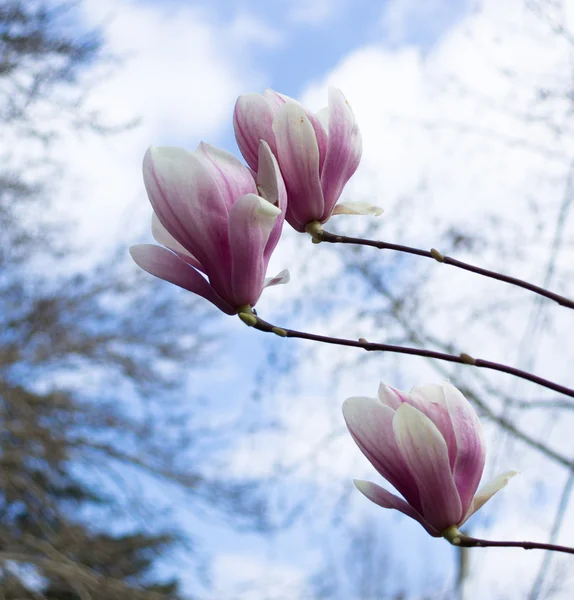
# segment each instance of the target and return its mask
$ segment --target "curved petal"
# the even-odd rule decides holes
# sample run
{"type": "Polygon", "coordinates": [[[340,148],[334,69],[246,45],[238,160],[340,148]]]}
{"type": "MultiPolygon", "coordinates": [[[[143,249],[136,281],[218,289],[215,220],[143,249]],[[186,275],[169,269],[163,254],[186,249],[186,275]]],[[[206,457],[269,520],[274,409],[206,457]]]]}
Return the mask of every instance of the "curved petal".
{"type": "Polygon", "coordinates": [[[264,91],[263,95],[265,99],[269,102],[269,104],[274,111],[284,104],[287,101],[296,101],[288,96],[279,93],[269,88],[264,91]]]}
{"type": "Polygon", "coordinates": [[[378,397],[381,402],[385,405],[395,410],[399,407],[402,403],[407,401],[406,394],[382,382],[381,382],[378,389],[378,397]]]}
{"type": "Polygon", "coordinates": [[[315,113],[316,118],[317,118],[322,125],[325,131],[328,131],[329,127],[329,107],[324,107],[315,113]]]}
{"type": "Polygon", "coordinates": [[[453,471],[457,454],[456,437],[453,429],[453,425],[448,411],[446,405],[445,391],[441,384],[430,383],[419,386],[414,386],[408,394],[407,402],[423,413],[434,423],[441,433],[447,444],[451,471],[453,471]]]}
{"type": "Polygon", "coordinates": [[[326,156],[321,176],[321,182],[324,193],[324,213],[321,220],[326,221],[329,217],[347,182],[357,169],[361,158],[362,150],[362,139],[352,111],[341,91],[331,87],[329,91],[329,130],[326,156]]]}
{"type": "Polygon", "coordinates": [[[446,402],[445,393],[442,384],[432,383],[428,383],[421,385],[413,386],[409,392],[409,396],[417,406],[426,402],[431,402],[446,407],[446,402]]]}
{"type": "Polygon", "coordinates": [[[481,423],[473,407],[460,391],[448,382],[444,382],[442,386],[444,390],[447,409],[451,420],[455,438],[456,454],[453,470],[453,475],[461,500],[463,512],[466,512],[473,502],[473,497],[479,484],[484,468],[486,452],[481,423]]]}
{"type": "Polygon", "coordinates": [[[374,483],[362,480],[354,480],[354,484],[357,489],[370,500],[375,503],[384,508],[393,509],[397,510],[417,521],[425,528],[428,533],[434,537],[440,537],[440,532],[433,527],[411,506],[407,502],[374,483]]]}
{"type": "Polygon", "coordinates": [[[304,233],[307,231],[305,229],[307,222],[303,222],[298,220],[293,212],[291,208],[292,204],[290,199],[287,204],[285,220],[290,224],[292,228],[299,232],[304,233]]]}
{"type": "Polygon", "coordinates": [[[289,270],[285,269],[273,277],[265,278],[263,287],[265,288],[274,286],[288,283],[290,280],[290,275],[289,270]]]}
{"type": "Polygon", "coordinates": [[[259,168],[257,174],[257,188],[261,196],[281,210],[281,214],[277,217],[265,248],[264,255],[265,266],[268,261],[280,238],[285,218],[287,202],[287,194],[284,182],[276,159],[267,143],[262,140],[259,146],[259,168]]]}
{"type": "Polygon", "coordinates": [[[350,433],[363,453],[379,473],[393,485],[416,510],[420,510],[421,506],[416,483],[396,444],[392,423],[395,411],[381,403],[377,399],[365,397],[347,398],[343,404],[343,415],[350,433]]]}
{"type": "Polygon", "coordinates": [[[345,214],[346,215],[369,215],[378,216],[383,215],[384,209],[380,207],[367,202],[357,201],[354,202],[350,201],[349,202],[336,204],[332,212],[332,216],[345,214]]]}
{"type": "Polygon", "coordinates": [[[275,221],[281,213],[280,209],[261,197],[254,194],[247,194],[239,199],[233,206],[229,214],[229,239],[232,263],[231,282],[235,306],[247,305],[254,306],[262,292],[264,282],[266,267],[263,254],[275,221]]]}
{"type": "Polygon", "coordinates": [[[273,120],[273,109],[270,103],[264,96],[254,93],[250,93],[239,96],[234,109],[233,124],[237,143],[241,153],[249,166],[256,172],[258,167],[258,153],[259,143],[261,139],[265,140],[269,145],[274,153],[276,153],[275,137],[272,126],[273,120]]]}
{"type": "Polygon", "coordinates": [[[183,260],[197,269],[203,272],[205,272],[200,262],[169,233],[161,223],[155,212],[152,215],[152,235],[157,242],[171,250],[180,256],[183,260]]]}
{"type": "Polygon", "coordinates": [[[211,174],[196,155],[179,148],[156,148],[152,147],[146,153],[143,166],[144,182],[155,213],[168,232],[202,264],[209,276],[211,283],[221,296],[227,297],[229,293],[230,254],[227,228],[228,210],[222,195],[211,174]]]}
{"type": "Polygon", "coordinates": [[[192,267],[172,252],[164,248],[149,244],[143,244],[130,247],[130,253],[135,262],[143,269],[149,273],[203,297],[212,303],[225,313],[231,315],[235,314],[235,309],[222,299],[214,290],[205,278],[192,267]]]}
{"type": "Polygon", "coordinates": [[[439,531],[459,522],[463,514],[459,495],[450,468],[447,444],[441,433],[432,421],[420,411],[404,402],[394,413],[393,428],[398,449],[415,480],[418,488],[422,508],[421,513],[428,522],[439,531]]]}
{"type": "Polygon", "coordinates": [[[487,502],[495,494],[500,490],[505,487],[510,479],[520,472],[512,470],[499,475],[489,482],[481,487],[475,497],[470,508],[459,526],[461,525],[487,502]]]}
{"type": "Polygon", "coordinates": [[[319,151],[316,136],[312,125],[303,108],[295,102],[287,102],[277,110],[273,124],[277,146],[277,156],[280,168],[284,178],[288,194],[288,219],[291,212],[298,224],[305,224],[321,218],[324,210],[323,194],[319,174],[319,151]]]}
{"type": "Polygon", "coordinates": [[[326,156],[328,144],[328,135],[323,125],[320,120],[316,115],[305,109],[303,109],[313,128],[317,142],[319,153],[319,175],[322,171],[326,156]]]}
{"type": "Polygon", "coordinates": [[[251,171],[232,154],[224,150],[206,143],[201,142],[195,152],[199,156],[207,170],[209,171],[221,192],[229,210],[236,200],[247,193],[256,193],[257,191],[254,179],[251,171]]]}

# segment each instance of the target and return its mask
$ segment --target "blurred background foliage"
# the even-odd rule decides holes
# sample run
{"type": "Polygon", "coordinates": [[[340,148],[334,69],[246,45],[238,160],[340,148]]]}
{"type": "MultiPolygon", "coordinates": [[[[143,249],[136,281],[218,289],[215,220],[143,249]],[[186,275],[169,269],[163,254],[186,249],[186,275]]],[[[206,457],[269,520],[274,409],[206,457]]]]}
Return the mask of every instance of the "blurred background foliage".
{"type": "Polygon", "coordinates": [[[75,224],[49,218],[64,167],[51,147],[57,136],[88,128],[111,138],[136,122],[110,126],[83,105],[90,92],[83,74],[98,61],[115,65],[117,59],[108,55],[97,30],[80,35],[75,20],[76,3],[57,4],[33,0],[3,0],[0,4],[0,126],[3,140],[0,164],[0,504],[0,599],[96,600],[180,598],[179,583],[169,562],[184,549],[187,568],[205,568],[193,542],[144,490],[149,487],[166,495],[183,489],[187,503],[206,503],[258,523],[261,519],[261,502],[249,498],[247,486],[203,474],[197,458],[206,454],[197,446],[211,434],[194,423],[192,413],[179,402],[186,377],[212,357],[215,346],[204,328],[213,320],[190,294],[174,305],[170,288],[132,267],[124,247],[114,248],[97,264],[83,261],[81,251],[66,244],[66,231],[75,224]]]}
{"type": "MultiPolygon", "coordinates": [[[[102,31],[77,32],[76,5],[34,0],[0,0],[0,203],[0,598],[69,600],[190,597],[179,579],[190,570],[209,587],[209,559],[198,536],[180,523],[176,502],[201,515],[206,509],[244,532],[264,532],[272,540],[284,539],[288,556],[315,552],[306,580],[277,585],[271,574],[242,585],[232,599],[400,600],[410,598],[434,600],[471,597],[465,587],[480,570],[465,553],[456,557],[453,575],[433,572],[428,548],[402,520],[391,534],[388,514],[359,512],[347,470],[359,476],[366,465],[350,457],[350,442],[340,416],[340,402],[360,383],[370,380],[373,394],[380,378],[405,388],[426,379],[449,378],[467,394],[484,420],[490,441],[489,467],[520,468],[522,459],[560,483],[555,503],[544,508],[545,528],[552,540],[560,536],[574,480],[574,458],[558,434],[571,427],[573,403],[480,371],[403,357],[372,355],[292,344],[273,336],[252,347],[253,395],[228,420],[201,416],[202,404],[190,396],[189,378],[219,359],[218,317],[203,302],[133,268],[122,245],[96,262],[68,243],[73,224],[52,211],[66,167],[53,149],[57,138],[90,129],[111,143],[138,120],[117,123],[88,108],[94,64],[118,69],[122,59],[107,52],[102,31]],[[402,567],[411,561],[420,571],[415,582],[402,567]],[[406,544],[408,561],[399,557],[406,544]]],[[[444,162],[418,169],[409,191],[401,194],[380,221],[332,221],[327,229],[425,247],[526,278],[572,296],[574,276],[572,225],[572,82],[569,69],[574,41],[561,22],[560,1],[525,0],[522,6],[534,23],[531,42],[557,48],[552,70],[504,53],[505,41],[518,34],[512,22],[495,41],[469,40],[507,91],[491,98],[450,72],[433,80],[437,99],[452,98],[466,117],[435,116],[423,121],[387,117],[444,162]],[[529,178],[532,194],[488,199],[480,195],[529,178]],[[465,195],[444,209],[442,203],[461,172],[470,177],[461,184],[465,195]],[[466,202],[474,213],[456,210],[466,202]]],[[[277,324],[329,334],[475,354],[550,375],[565,383],[572,352],[564,310],[497,283],[475,281],[426,260],[363,248],[315,246],[286,231],[285,242],[295,289],[273,317],[277,324]]],[[[560,593],[562,562],[540,563],[529,600],[560,593]]],[[[372,202],[379,171],[366,160],[364,167],[373,184],[353,189],[353,199],[372,202]]],[[[470,527],[488,527],[486,511],[470,527]]]]}

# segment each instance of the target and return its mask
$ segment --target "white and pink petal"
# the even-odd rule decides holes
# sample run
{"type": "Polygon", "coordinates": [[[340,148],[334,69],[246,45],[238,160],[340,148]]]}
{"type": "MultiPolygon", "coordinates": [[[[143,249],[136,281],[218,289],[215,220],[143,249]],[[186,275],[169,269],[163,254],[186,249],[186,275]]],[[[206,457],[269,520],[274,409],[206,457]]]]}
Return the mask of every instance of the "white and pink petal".
{"type": "Polygon", "coordinates": [[[264,260],[266,265],[281,236],[282,229],[286,214],[287,200],[287,193],[278,163],[269,146],[266,142],[262,140],[259,147],[258,161],[259,165],[257,175],[257,188],[260,195],[265,199],[275,206],[280,209],[281,213],[277,218],[275,222],[264,251],[264,260]]]}
{"type": "Polygon", "coordinates": [[[422,515],[433,527],[440,531],[459,522],[463,514],[459,495],[451,472],[447,444],[436,425],[423,412],[404,402],[394,413],[393,430],[399,452],[415,480],[420,497],[422,515]]]}
{"type": "Polygon", "coordinates": [[[228,230],[232,266],[231,273],[231,281],[232,293],[236,306],[247,305],[253,306],[257,301],[263,288],[266,268],[264,257],[265,248],[276,220],[281,214],[281,210],[256,194],[247,194],[236,201],[230,211],[228,230]]]}
{"type": "Polygon", "coordinates": [[[154,212],[152,215],[152,235],[157,242],[171,250],[180,256],[183,260],[197,269],[203,272],[205,272],[200,262],[169,233],[161,223],[154,212]]]}
{"type": "Polygon", "coordinates": [[[276,152],[275,136],[272,128],[274,108],[268,99],[260,94],[250,93],[239,96],[234,109],[233,123],[236,140],[242,155],[253,171],[257,171],[258,165],[258,155],[259,143],[261,139],[265,140],[270,146],[273,152],[276,152]]]}
{"type": "Polygon", "coordinates": [[[520,472],[512,470],[497,476],[486,484],[480,487],[480,488],[476,494],[470,507],[463,519],[459,525],[460,527],[466,521],[498,492],[507,485],[508,481],[520,472]]]}
{"type": "Polygon", "coordinates": [[[160,148],[152,147],[145,153],[143,169],[145,186],[155,213],[166,230],[203,265],[213,284],[212,272],[222,283],[221,288],[225,288],[224,281],[229,278],[227,272],[229,268],[229,251],[227,233],[227,218],[228,210],[222,195],[211,174],[196,155],[179,148],[164,147],[160,148]]]}
{"type": "Polygon", "coordinates": [[[332,88],[329,91],[329,125],[327,151],[321,174],[321,182],[324,195],[324,212],[322,222],[329,218],[340,196],[345,185],[358,168],[362,152],[362,139],[353,113],[348,103],[340,90],[332,88]]]}
{"type": "Polygon", "coordinates": [[[453,474],[461,499],[464,513],[473,501],[474,495],[478,487],[484,469],[486,453],[485,445],[481,423],[476,412],[472,406],[459,390],[446,381],[443,385],[445,394],[446,406],[451,420],[456,442],[456,456],[453,469],[453,474]]]}
{"type": "Polygon", "coordinates": [[[195,269],[174,253],[162,247],[149,244],[142,244],[130,247],[130,253],[135,262],[143,269],[151,274],[203,297],[212,303],[223,312],[230,315],[235,314],[235,308],[220,297],[205,278],[195,269]]]}
{"type": "Polygon", "coordinates": [[[392,425],[395,411],[374,398],[364,397],[353,397],[345,400],[343,404],[343,415],[350,433],[363,453],[379,473],[392,484],[415,509],[419,510],[421,506],[416,483],[396,444],[392,425]]]}
{"type": "Polygon", "coordinates": [[[240,161],[232,154],[215,146],[201,142],[195,152],[203,162],[205,168],[209,171],[222,194],[222,195],[229,210],[235,201],[235,200],[248,193],[256,193],[257,191],[254,178],[251,171],[240,161]]]}
{"type": "Polygon", "coordinates": [[[400,498],[376,484],[368,481],[354,479],[354,483],[356,488],[371,501],[384,508],[397,510],[420,523],[431,536],[436,537],[440,537],[440,531],[437,530],[429,523],[409,504],[400,498]]]}
{"type": "Polygon", "coordinates": [[[305,224],[321,218],[324,211],[323,193],[319,173],[319,166],[320,160],[318,143],[314,129],[305,111],[297,102],[287,102],[276,111],[273,126],[277,147],[277,157],[286,186],[289,198],[289,209],[297,223],[305,224]]]}
{"type": "Polygon", "coordinates": [[[373,205],[367,202],[357,201],[346,201],[348,202],[336,204],[332,212],[332,216],[339,215],[369,215],[378,216],[383,215],[384,209],[376,205],[373,205]]]}

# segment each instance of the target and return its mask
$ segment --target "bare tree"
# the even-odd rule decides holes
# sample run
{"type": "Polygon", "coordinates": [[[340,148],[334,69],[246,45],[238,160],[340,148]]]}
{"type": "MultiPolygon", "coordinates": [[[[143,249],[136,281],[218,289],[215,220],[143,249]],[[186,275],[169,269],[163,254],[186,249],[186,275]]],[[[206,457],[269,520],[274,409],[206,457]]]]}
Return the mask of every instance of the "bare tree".
{"type": "Polygon", "coordinates": [[[15,154],[7,144],[0,168],[0,434],[0,598],[66,600],[180,598],[179,584],[166,562],[181,544],[189,545],[184,533],[148,500],[144,489],[161,487],[167,495],[183,487],[194,505],[206,503],[260,522],[263,511],[247,484],[205,475],[197,456],[207,457],[206,440],[213,434],[209,427],[192,422],[192,412],[176,399],[185,395],[185,376],[209,356],[213,346],[206,330],[212,319],[190,295],[176,301],[172,290],[132,267],[125,248],[116,250],[95,269],[63,276],[61,229],[43,218],[58,187],[57,174],[64,168],[51,154],[51,143],[63,130],[51,126],[50,114],[64,115],[57,127],[89,127],[106,135],[114,132],[99,116],[86,110],[83,103],[90,66],[107,59],[98,31],[78,36],[73,3],[57,5],[41,0],[6,0],[0,7],[0,126],[7,139],[16,140],[28,150],[15,154]]]}

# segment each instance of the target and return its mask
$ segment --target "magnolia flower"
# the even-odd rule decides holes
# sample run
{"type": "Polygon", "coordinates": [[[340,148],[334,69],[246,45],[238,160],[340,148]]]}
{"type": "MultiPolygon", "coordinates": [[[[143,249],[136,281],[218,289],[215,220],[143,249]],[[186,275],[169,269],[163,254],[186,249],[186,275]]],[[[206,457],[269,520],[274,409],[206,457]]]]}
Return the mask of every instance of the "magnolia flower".
{"type": "Polygon", "coordinates": [[[475,493],[482,475],[485,461],[485,449],[481,424],[472,406],[454,386],[446,382],[441,385],[429,384],[417,387],[406,393],[381,384],[377,398],[357,397],[347,399],[343,406],[343,414],[350,432],[360,449],[381,475],[401,493],[404,500],[371,482],[355,480],[356,487],[369,499],[383,507],[395,509],[418,521],[432,536],[439,537],[447,528],[460,526],[506,484],[517,472],[511,471],[498,476],[475,493]]]}
{"type": "Polygon", "coordinates": [[[294,100],[267,89],[264,94],[251,93],[240,96],[234,109],[234,129],[240,151],[251,168],[256,170],[258,163],[257,147],[261,139],[266,141],[277,158],[286,186],[289,199],[286,220],[298,231],[304,231],[307,224],[317,221],[324,224],[332,214],[381,214],[380,209],[363,203],[350,203],[346,205],[336,205],[345,185],[358,168],[362,151],[361,136],[353,113],[341,90],[331,88],[329,92],[329,107],[313,114],[294,100]]]}
{"type": "Polygon", "coordinates": [[[288,282],[288,272],[284,271],[271,280],[264,280],[269,259],[279,239],[285,215],[286,192],[276,160],[265,142],[260,142],[257,175],[228,152],[202,142],[194,152],[172,147],[151,147],[145,155],[143,165],[144,182],[153,209],[152,232],[156,241],[166,247],[145,244],[132,247],[130,251],[136,263],[151,274],[200,295],[228,314],[235,314],[239,307],[255,305],[265,286],[288,282]]]}

